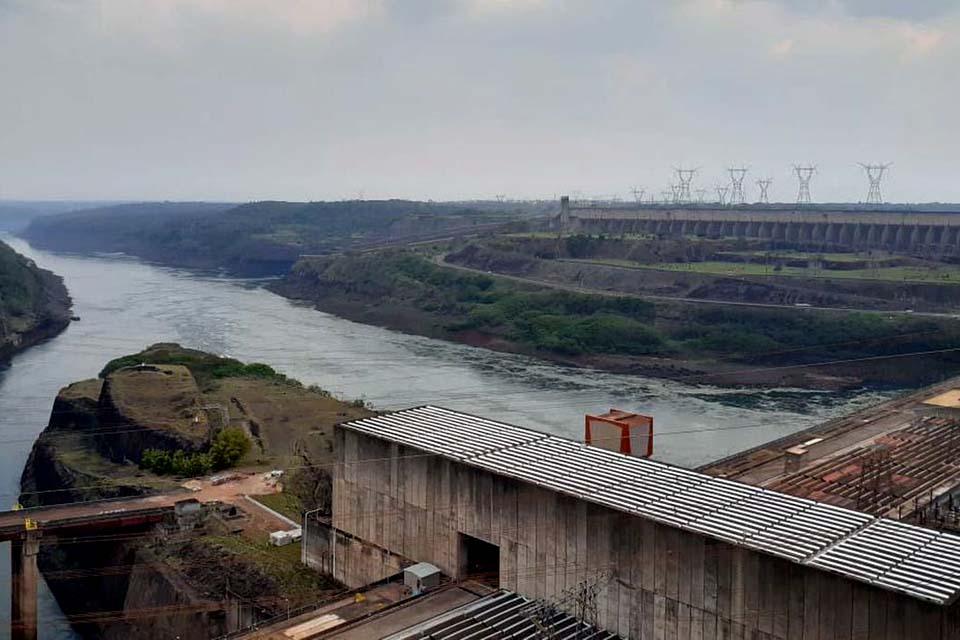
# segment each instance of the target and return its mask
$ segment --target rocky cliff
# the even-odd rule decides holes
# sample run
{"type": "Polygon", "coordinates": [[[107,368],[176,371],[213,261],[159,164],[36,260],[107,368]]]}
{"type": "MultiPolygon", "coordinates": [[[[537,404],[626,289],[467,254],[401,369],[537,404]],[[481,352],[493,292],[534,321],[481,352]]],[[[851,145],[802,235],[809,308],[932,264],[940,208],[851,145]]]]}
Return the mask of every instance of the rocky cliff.
{"type": "MultiPolygon", "coordinates": [[[[145,450],[204,452],[213,433],[226,427],[247,431],[255,445],[242,463],[248,470],[287,469],[285,493],[275,495],[278,504],[295,504],[294,509],[314,508],[324,500],[322,472],[332,456],[332,424],[370,414],[365,408],[335,400],[320,390],[308,389],[263,365],[249,365],[165,343],[108,364],[99,378],[77,382],[59,391],[49,423],[35,445],[21,477],[22,505],[55,504],[181,490],[186,478],[156,475],[138,466],[145,450]]],[[[249,622],[278,613],[282,608],[321,600],[337,585],[300,564],[298,546],[275,548],[266,543],[271,526],[255,508],[240,509],[228,503],[204,506],[206,517],[194,531],[164,532],[153,528],[69,544],[44,546],[39,560],[41,570],[65,614],[76,617],[74,629],[86,638],[210,638],[231,630],[231,621],[239,617],[249,622]]]]}
{"type": "Polygon", "coordinates": [[[61,278],[46,270],[38,268],[32,261],[17,253],[0,241],[0,361],[25,348],[59,333],[69,324],[71,301],[61,278]]]}

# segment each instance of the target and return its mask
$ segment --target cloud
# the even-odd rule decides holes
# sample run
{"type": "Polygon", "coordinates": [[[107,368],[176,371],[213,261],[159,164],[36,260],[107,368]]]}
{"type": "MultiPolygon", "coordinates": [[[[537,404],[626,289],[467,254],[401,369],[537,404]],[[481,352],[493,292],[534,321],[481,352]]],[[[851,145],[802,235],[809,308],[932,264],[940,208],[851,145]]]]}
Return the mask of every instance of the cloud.
{"type": "Polygon", "coordinates": [[[538,10],[546,8],[552,4],[549,0],[464,0],[467,8],[471,13],[482,15],[511,13],[521,11],[538,10]]]}
{"type": "Polygon", "coordinates": [[[791,38],[784,38],[774,43],[770,48],[771,53],[775,56],[782,57],[789,55],[793,50],[795,46],[795,40],[791,38]]]}
{"type": "Polygon", "coordinates": [[[566,191],[607,193],[637,185],[657,193],[671,180],[671,165],[701,166],[699,185],[711,189],[731,162],[753,166],[748,182],[761,174],[775,177],[773,197],[792,198],[795,182],[789,167],[799,159],[820,165],[814,197],[858,199],[864,182],[858,160],[895,161],[889,192],[896,199],[960,198],[950,170],[960,134],[953,125],[953,107],[960,99],[960,88],[947,81],[959,63],[960,13],[935,0],[939,10],[898,10],[896,3],[829,0],[284,0],[0,0],[0,61],[0,86],[16,100],[0,101],[0,119],[5,126],[0,165],[4,193],[25,197],[170,198],[334,198],[364,190],[368,196],[465,197],[504,193],[541,196],[566,191]]]}
{"type": "Polygon", "coordinates": [[[221,30],[232,30],[242,33],[272,32],[295,36],[321,36],[346,26],[374,19],[383,15],[386,0],[78,0],[65,4],[57,0],[35,0],[49,9],[55,7],[88,25],[96,27],[100,36],[135,36],[152,45],[181,40],[190,35],[200,36],[221,30]]]}

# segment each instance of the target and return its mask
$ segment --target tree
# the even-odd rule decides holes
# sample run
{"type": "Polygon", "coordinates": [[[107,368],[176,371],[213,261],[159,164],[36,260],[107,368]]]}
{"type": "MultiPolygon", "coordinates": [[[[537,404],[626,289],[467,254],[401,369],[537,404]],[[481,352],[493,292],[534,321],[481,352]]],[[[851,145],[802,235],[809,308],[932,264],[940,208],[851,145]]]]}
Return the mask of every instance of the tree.
{"type": "Polygon", "coordinates": [[[251,443],[244,431],[236,428],[228,428],[219,432],[215,437],[209,451],[210,463],[214,469],[224,469],[234,466],[248,453],[251,447],[251,443]]]}

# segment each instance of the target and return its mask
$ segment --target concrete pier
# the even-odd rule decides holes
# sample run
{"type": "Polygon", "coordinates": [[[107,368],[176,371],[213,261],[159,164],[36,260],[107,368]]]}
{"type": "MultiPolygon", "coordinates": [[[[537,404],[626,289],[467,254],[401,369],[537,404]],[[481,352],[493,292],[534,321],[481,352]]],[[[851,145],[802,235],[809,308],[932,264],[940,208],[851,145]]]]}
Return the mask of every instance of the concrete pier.
{"type": "Polygon", "coordinates": [[[11,546],[11,640],[36,640],[38,629],[37,606],[37,588],[39,577],[37,562],[40,536],[38,531],[25,531],[21,537],[13,540],[11,546]]]}

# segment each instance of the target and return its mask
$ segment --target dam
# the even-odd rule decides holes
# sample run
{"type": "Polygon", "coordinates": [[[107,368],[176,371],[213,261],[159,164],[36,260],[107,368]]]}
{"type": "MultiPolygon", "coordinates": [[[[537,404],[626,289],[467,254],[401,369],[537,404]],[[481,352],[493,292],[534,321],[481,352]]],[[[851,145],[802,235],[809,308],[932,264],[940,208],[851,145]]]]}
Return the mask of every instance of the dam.
{"type": "Polygon", "coordinates": [[[586,205],[571,202],[568,197],[563,197],[557,222],[561,233],[602,233],[610,235],[643,234],[678,237],[735,238],[763,240],[781,247],[812,251],[885,251],[943,257],[960,255],[960,211],[939,208],[838,205],[759,205],[723,206],[711,204],[647,205],[604,204],[586,205]]]}

